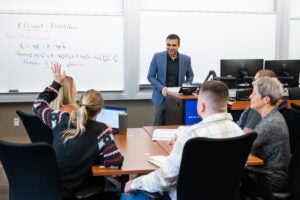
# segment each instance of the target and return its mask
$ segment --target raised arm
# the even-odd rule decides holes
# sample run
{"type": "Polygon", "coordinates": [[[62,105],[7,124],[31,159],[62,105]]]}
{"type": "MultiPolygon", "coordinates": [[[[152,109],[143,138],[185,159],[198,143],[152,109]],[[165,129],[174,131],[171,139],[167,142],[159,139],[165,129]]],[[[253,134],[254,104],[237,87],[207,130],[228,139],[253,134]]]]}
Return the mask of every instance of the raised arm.
{"type": "Polygon", "coordinates": [[[66,77],[66,73],[65,71],[61,72],[61,65],[57,63],[55,64],[51,67],[53,74],[54,78],[54,82],[55,81],[61,85],[63,82],[63,81],[66,77]]]}
{"type": "Polygon", "coordinates": [[[60,116],[62,113],[58,111],[55,111],[49,107],[49,103],[55,99],[57,97],[59,89],[60,89],[62,81],[63,81],[66,75],[66,73],[65,72],[61,73],[61,66],[58,64],[56,64],[52,66],[52,72],[54,77],[54,81],[53,82],[50,86],[46,87],[44,91],[43,92],[39,94],[38,98],[34,102],[33,107],[33,111],[45,124],[51,128],[54,128],[61,117],[60,116]]]}

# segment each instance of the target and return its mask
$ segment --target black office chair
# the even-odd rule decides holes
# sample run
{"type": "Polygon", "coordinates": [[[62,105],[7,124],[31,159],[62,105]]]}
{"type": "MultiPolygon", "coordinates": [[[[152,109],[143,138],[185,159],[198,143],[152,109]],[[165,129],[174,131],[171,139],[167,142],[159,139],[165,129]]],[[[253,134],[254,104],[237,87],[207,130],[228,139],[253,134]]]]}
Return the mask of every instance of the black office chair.
{"type": "Polygon", "coordinates": [[[291,103],[291,107],[295,109],[300,111],[300,105],[299,105],[295,103],[291,103]]]}
{"type": "MultiPolygon", "coordinates": [[[[60,176],[55,154],[52,146],[44,142],[40,142],[25,144],[19,144],[2,141],[0,139],[0,158],[9,182],[9,200],[59,200],[63,199],[62,194],[62,188],[60,176]]],[[[100,193],[101,188],[94,187],[79,191],[76,195],[76,199],[88,199],[100,193]]]]}
{"type": "Polygon", "coordinates": [[[300,122],[300,105],[299,105],[292,103],[291,104],[291,108],[289,114],[289,119],[287,120],[289,128],[290,139],[291,153],[294,154],[296,148],[300,143],[300,127],[298,123],[300,122]]]}
{"type": "MultiPolygon", "coordinates": [[[[21,119],[23,123],[27,133],[32,143],[33,142],[45,142],[51,145],[52,145],[53,139],[53,134],[51,128],[50,128],[46,125],[35,115],[23,112],[19,110],[15,111],[19,116],[21,119]]],[[[114,178],[107,176],[105,176],[105,186],[103,190],[106,192],[120,192],[122,188],[121,189],[120,183],[117,182],[114,178]]],[[[95,187],[91,186],[90,191],[87,193],[95,193],[97,190],[97,186],[95,187]]],[[[87,195],[84,193],[80,193],[84,196],[87,195]]],[[[126,176],[121,176],[123,177],[125,181],[126,176]]]]}
{"type": "Polygon", "coordinates": [[[294,120],[292,116],[291,110],[289,109],[288,108],[288,100],[283,100],[278,106],[278,111],[281,113],[285,120],[288,127],[289,133],[290,145],[290,149],[293,154],[294,150],[294,140],[293,138],[295,134],[294,133],[294,127],[293,129],[294,120]]]}
{"type": "Polygon", "coordinates": [[[208,199],[237,200],[240,196],[239,191],[240,179],[251,148],[252,144],[258,134],[254,132],[237,137],[217,139],[215,138],[194,138],[189,140],[185,145],[183,152],[177,185],[177,200],[190,199],[208,199]]]}
{"type": "Polygon", "coordinates": [[[261,194],[255,195],[267,200],[300,200],[300,128],[298,124],[300,120],[300,106],[292,103],[291,105],[292,107],[290,114],[290,122],[291,122],[289,130],[290,130],[290,141],[292,157],[290,162],[289,169],[290,185],[290,189],[284,192],[273,192],[270,185],[269,185],[267,180],[266,175],[273,173],[272,170],[267,169],[263,168],[251,167],[247,167],[246,170],[249,173],[255,174],[258,178],[259,182],[259,185],[263,186],[262,189],[261,194]]]}
{"type": "Polygon", "coordinates": [[[16,111],[16,112],[21,119],[28,135],[32,143],[33,142],[46,142],[51,145],[52,145],[53,139],[53,134],[51,128],[50,128],[46,125],[35,115],[23,112],[19,110],[16,111]]]}
{"type": "Polygon", "coordinates": [[[300,144],[298,143],[290,164],[290,173],[291,195],[291,200],[299,200],[300,198],[300,144]]]}
{"type": "Polygon", "coordinates": [[[291,87],[293,88],[288,88],[289,98],[291,100],[300,100],[300,87],[291,87]]]}
{"type": "Polygon", "coordinates": [[[298,123],[300,122],[300,105],[299,105],[292,103],[291,104],[291,108],[292,106],[291,110],[293,122],[294,122],[292,126],[293,130],[293,139],[294,147],[295,149],[299,147],[297,146],[300,146],[300,127],[298,123]]]}
{"type": "Polygon", "coordinates": [[[282,102],[278,105],[278,109],[280,113],[281,111],[281,114],[285,115],[283,114],[287,111],[288,105],[288,100],[282,100],[282,102]]]}
{"type": "Polygon", "coordinates": [[[258,178],[258,183],[261,187],[262,186],[260,194],[256,195],[250,194],[251,197],[247,197],[252,200],[252,199],[275,200],[299,200],[300,198],[300,149],[299,144],[298,144],[291,159],[289,169],[290,185],[290,189],[284,192],[273,192],[267,180],[266,175],[269,174],[273,173],[272,170],[268,170],[263,168],[250,167],[246,167],[246,171],[249,173],[255,174],[258,178]]]}
{"type": "MultiPolygon", "coordinates": [[[[253,132],[241,136],[229,138],[205,138],[199,137],[193,138],[187,141],[184,147],[177,183],[177,200],[183,200],[187,199],[192,200],[213,200],[217,199],[228,200],[236,200],[240,199],[239,189],[241,176],[249,154],[253,142],[257,136],[257,132],[253,132]]],[[[155,196],[149,196],[152,198],[158,198],[155,192],[155,196]]]]}

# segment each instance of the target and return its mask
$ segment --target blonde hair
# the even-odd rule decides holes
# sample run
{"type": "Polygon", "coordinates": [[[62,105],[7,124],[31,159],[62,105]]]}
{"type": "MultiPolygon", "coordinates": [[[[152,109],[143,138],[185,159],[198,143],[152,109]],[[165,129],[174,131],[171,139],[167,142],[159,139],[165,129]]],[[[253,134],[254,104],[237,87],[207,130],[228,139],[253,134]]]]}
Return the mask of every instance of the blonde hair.
{"type": "Polygon", "coordinates": [[[104,100],[100,92],[92,89],[83,93],[80,99],[79,105],[80,105],[79,109],[71,112],[69,123],[69,129],[65,130],[64,133],[64,143],[68,140],[76,137],[83,134],[85,131],[85,126],[88,120],[93,118],[97,115],[96,114],[100,112],[104,105],[104,100]],[[70,128],[72,127],[70,126],[74,127],[76,128],[70,128]]]}
{"type": "Polygon", "coordinates": [[[73,95],[73,89],[75,86],[75,84],[73,78],[69,76],[66,76],[59,91],[57,98],[51,103],[51,107],[55,110],[59,110],[64,106],[72,106],[77,107],[77,104],[74,96],[73,95]]]}

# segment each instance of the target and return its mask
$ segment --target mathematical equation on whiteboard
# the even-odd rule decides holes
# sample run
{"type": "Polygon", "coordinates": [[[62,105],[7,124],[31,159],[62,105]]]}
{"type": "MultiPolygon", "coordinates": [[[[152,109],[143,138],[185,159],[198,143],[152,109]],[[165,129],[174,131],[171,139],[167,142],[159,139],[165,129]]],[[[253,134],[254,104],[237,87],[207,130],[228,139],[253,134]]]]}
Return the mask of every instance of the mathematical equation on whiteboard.
{"type": "Polygon", "coordinates": [[[9,63],[13,60],[17,66],[35,66],[41,68],[50,66],[57,62],[61,63],[65,66],[72,67],[80,67],[89,66],[98,67],[102,65],[118,66],[123,62],[122,58],[123,54],[122,45],[122,34],[116,34],[112,32],[111,27],[114,22],[121,27],[120,23],[114,20],[108,25],[97,18],[88,16],[84,17],[56,16],[57,20],[63,22],[52,22],[45,16],[27,16],[28,20],[24,20],[17,19],[4,29],[0,28],[0,35],[4,40],[0,41],[0,46],[7,47],[4,53],[9,63]],[[110,37],[114,38],[112,41],[110,37]]]}
{"type": "Polygon", "coordinates": [[[57,62],[69,63],[69,67],[78,66],[84,66],[84,63],[88,61],[95,62],[99,62],[103,64],[108,63],[117,63],[119,56],[114,53],[94,53],[96,54],[88,53],[76,53],[69,51],[67,45],[63,43],[59,44],[39,43],[33,43],[20,42],[18,49],[17,47],[16,55],[21,58],[22,64],[29,65],[43,65],[45,66],[52,65],[57,62]]]}

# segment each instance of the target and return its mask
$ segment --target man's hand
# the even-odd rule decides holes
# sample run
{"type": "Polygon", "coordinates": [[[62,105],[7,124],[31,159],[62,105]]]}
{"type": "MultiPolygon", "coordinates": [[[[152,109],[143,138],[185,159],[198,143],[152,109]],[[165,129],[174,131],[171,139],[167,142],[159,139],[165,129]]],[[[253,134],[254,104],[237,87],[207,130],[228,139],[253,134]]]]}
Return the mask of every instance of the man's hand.
{"type": "Polygon", "coordinates": [[[130,194],[134,192],[135,191],[131,189],[131,186],[132,180],[129,180],[125,185],[125,186],[124,190],[125,194],[130,194]]]}
{"type": "Polygon", "coordinates": [[[167,87],[163,87],[162,91],[162,95],[165,96],[167,96],[167,87]]]}
{"type": "Polygon", "coordinates": [[[170,140],[168,142],[169,145],[174,145],[174,144],[176,141],[178,137],[178,135],[176,134],[174,134],[174,137],[170,140]]]}

